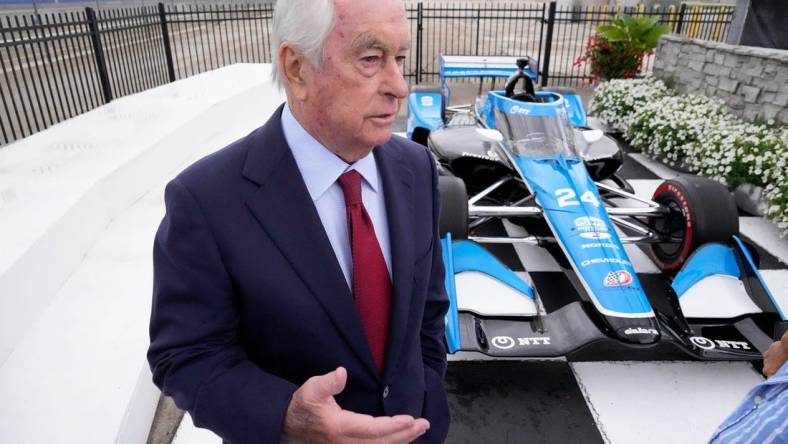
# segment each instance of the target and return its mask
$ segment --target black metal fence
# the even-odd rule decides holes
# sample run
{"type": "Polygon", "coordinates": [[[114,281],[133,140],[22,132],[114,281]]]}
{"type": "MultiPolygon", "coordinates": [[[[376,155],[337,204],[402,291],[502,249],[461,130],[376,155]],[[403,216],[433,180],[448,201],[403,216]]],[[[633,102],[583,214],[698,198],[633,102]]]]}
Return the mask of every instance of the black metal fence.
{"type": "Polygon", "coordinates": [[[506,3],[472,4],[465,3],[443,4],[417,3],[409,8],[410,18],[415,26],[413,52],[411,59],[416,61],[405,74],[413,83],[432,82],[436,81],[439,68],[438,59],[439,54],[462,55],[516,56],[528,55],[539,60],[545,41],[545,32],[547,28],[546,14],[548,10],[548,3],[506,3]]]}
{"type": "MultiPolygon", "coordinates": [[[[733,18],[734,7],[728,5],[686,4],[664,8],[657,6],[647,8],[643,5],[630,7],[610,6],[605,5],[601,6],[577,7],[568,6],[556,8],[552,3],[546,18],[549,36],[543,49],[542,55],[544,76],[542,80],[543,85],[548,84],[578,85],[591,80],[589,72],[590,67],[578,62],[578,57],[582,55],[588,39],[594,35],[597,27],[602,24],[607,23],[620,12],[635,16],[646,16],[658,18],[658,22],[669,26],[674,33],[697,39],[717,41],[725,41],[733,18]]],[[[655,55],[652,54],[644,58],[641,73],[651,72],[655,55]]]]}
{"type": "Polygon", "coordinates": [[[0,121],[0,132],[5,143],[43,129],[53,124],[96,107],[104,102],[99,94],[100,86],[90,45],[90,33],[87,22],[82,14],[72,13],[61,13],[54,16],[44,16],[40,22],[31,17],[5,17],[0,22],[0,68],[2,75],[0,86],[0,100],[3,112],[0,121]]]}
{"type": "MultiPolygon", "coordinates": [[[[414,62],[405,75],[417,83],[436,81],[438,73],[437,59],[440,54],[465,55],[520,56],[528,55],[539,60],[542,85],[578,85],[591,80],[589,67],[577,62],[584,51],[588,39],[594,35],[598,26],[607,23],[620,12],[632,15],[657,17],[660,23],[669,25],[674,33],[705,40],[725,41],[733,18],[734,7],[727,5],[684,4],[665,8],[640,6],[628,7],[558,5],[552,3],[512,3],[436,5],[424,6],[420,3],[409,10],[411,20],[416,22],[414,62]]],[[[641,73],[650,72],[653,62],[653,54],[644,60],[641,73]]]]}
{"type": "Polygon", "coordinates": [[[90,7],[77,11],[32,15],[0,17],[0,140],[0,144],[7,144],[121,97],[234,63],[263,63],[271,61],[270,39],[273,10],[272,4],[238,5],[165,5],[160,3],[156,6],[96,10],[90,7]]]}
{"type": "Polygon", "coordinates": [[[183,78],[209,70],[236,63],[265,63],[271,61],[271,29],[273,13],[273,7],[270,3],[251,5],[200,5],[178,6],[165,8],[160,4],[161,21],[169,28],[175,74],[175,78],[183,78]]]}
{"type": "MultiPolygon", "coordinates": [[[[159,5],[155,6],[95,10],[89,7],[77,12],[0,17],[0,144],[7,144],[120,97],[234,63],[265,63],[271,61],[271,31],[273,8],[270,3],[243,5],[159,5]]],[[[733,15],[732,6],[683,4],[679,7],[664,8],[589,6],[559,6],[555,3],[440,3],[420,2],[407,5],[413,42],[405,74],[411,84],[437,81],[439,55],[531,56],[539,60],[542,85],[577,85],[589,80],[588,67],[575,63],[598,25],[607,22],[621,10],[634,15],[656,16],[676,33],[695,38],[722,41],[726,38],[733,15]]],[[[648,57],[641,69],[650,72],[653,57],[648,57]]]]}

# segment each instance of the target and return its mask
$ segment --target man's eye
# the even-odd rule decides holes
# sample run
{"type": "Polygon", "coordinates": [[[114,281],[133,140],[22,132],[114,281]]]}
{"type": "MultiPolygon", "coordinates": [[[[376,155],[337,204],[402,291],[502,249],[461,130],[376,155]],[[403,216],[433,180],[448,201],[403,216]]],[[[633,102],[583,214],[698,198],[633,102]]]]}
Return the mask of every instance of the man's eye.
{"type": "Polygon", "coordinates": [[[399,66],[403,66],[405,62],[406,58],[406,56],[397,56],[396,58],[396,62],[399,66]]]}
{"type": "Polygon", "coordinates": [[[378,56],[365,56],[367,57],[363,57],[362,60],[364,63],[371,64],[375,63],[381,58],[378,56]]]}

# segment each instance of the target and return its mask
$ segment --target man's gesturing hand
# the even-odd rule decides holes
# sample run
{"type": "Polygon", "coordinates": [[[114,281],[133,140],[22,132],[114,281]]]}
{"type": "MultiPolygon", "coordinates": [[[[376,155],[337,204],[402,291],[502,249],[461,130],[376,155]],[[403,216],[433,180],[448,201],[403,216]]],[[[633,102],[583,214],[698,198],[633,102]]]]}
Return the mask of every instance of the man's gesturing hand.
{"type": "Polygon", "coordinates": [[[283,430],[283,436],[286,440],[301,444],[314,443],[377,443],[394,444],[411,442],[426,432],[430,423],[424,419],[415,419],[407,414],[390,417],[375,417],[344,410],[336,403],[334,396],[344,391],[348,372],[342,367],[338,367],[335,371],[308,379],[300,388],[295,391],[287,410],[283,430]]]}
{"type": "Polygon", "coordinates": [[[769,348],[764,355],[764,360],[763,373],[768,378],[774,375],[788,359],[788,330],[783,335],[781,339],[773,343],[769,348]]]}

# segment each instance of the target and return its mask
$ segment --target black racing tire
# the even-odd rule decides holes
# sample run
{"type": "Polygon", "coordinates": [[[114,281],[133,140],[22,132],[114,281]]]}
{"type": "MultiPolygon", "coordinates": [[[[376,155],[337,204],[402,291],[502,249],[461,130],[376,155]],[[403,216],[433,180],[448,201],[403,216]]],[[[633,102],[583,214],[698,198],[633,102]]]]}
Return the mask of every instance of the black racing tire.
{"type": "Polygon", "coordinates": [[[466,188],[464,182],[459,178],[452,176],[439,176],[438,181],[441,203],[439,226],[440,237],[442,237],[447,233],[451,233],[452,239],[467,239],[468,235],[468,198],[466,188]]]}
{"type": "Polygon", "coordinates": [[[428,142],[430,130],[422,127],[416,127],[413,131],[411,136],[411,140],[424,146],[424,147],[428,147],[428,142]]]}
{"type": "Polygon", "coordinates": [[[666,217],[650,218],[649,224],[657,233],[681,239],[681,241],[650,244],[652,259],[661,270],[672,273],[678,271],[693,252],[701,245],[711,242],[726,242],[739,231],[739,222],[737,209],[732,195],[724,185],[707,178],[692,176],[681,176],[663,182],[654,193],[652,200],[671,211],[666,217]]]}

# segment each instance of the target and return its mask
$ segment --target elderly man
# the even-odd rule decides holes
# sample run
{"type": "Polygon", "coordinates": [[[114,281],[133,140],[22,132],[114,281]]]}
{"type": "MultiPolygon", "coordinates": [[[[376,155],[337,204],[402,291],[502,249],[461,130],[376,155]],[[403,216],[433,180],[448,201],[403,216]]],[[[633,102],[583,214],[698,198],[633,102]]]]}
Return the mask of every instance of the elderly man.
{"type": "Polygon", "coordinates": [[[710,444],[742,443],[775,444],[788,444],[788,330],[780,339],[772,344],[764,355],[763,372],[767,380],[752,389],[740,406],[722,423],[710,440],[710,444]]]}
{"type": "Polygon", "coordinates": [[[439,204],[435,164],[425,149],[391,135],[391,126],[408,89],[401,73],[410,35],[403,5],[398,0],[280,0],[274,15],[275,80],[286,89],[287,101],[266,124],[244,138],[190,166],[167,186],[165,197],[167,212],[156,236],[154,251],[154,288],[149,357],[155,383],[191,414],[196,426],[208,428],[233,444],[289,442],[443,442],[448,429],[449,411],[442,383],[446,365],[443,331],[447,306],[437,225],[439,204]]]}

